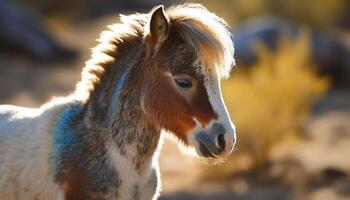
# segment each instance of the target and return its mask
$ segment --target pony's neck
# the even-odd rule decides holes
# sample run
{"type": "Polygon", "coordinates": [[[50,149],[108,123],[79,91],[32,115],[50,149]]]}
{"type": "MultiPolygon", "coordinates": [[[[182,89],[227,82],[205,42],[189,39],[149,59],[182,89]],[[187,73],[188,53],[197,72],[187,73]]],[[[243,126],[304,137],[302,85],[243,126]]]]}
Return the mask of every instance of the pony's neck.
{"type": "Polygon", "coordinates": [[[100,134],[102,129],[103,134],[107,134],[112,141],[106,141],[105,144],[116,145],[119,154],[133,160],[135,167],[139,170],[151,162],[153,155],[157,148],[160,137],[160,130],[151,124],[145,116],[141,106],[140,100],[142,85],[141,78],[143,74],[141,65],[143,54],[141,50],[141,44],[139,40],[132,41],[118,45],[118,52],[115,56],[114,62],[108,64],[111,66],[105,66],[105,72],[99,83],[90,95],[90,99],[85,102],[85,113],[82,119],[86,127],[91,133],[100,134]]]}

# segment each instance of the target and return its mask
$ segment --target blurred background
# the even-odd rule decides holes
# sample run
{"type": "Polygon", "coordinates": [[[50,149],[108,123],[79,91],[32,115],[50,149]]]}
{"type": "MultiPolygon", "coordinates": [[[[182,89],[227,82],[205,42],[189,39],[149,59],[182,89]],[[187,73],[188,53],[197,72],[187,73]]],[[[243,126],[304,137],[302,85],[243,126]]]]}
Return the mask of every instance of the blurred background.
{"type": "MultiPolygon", "coordinates": [[[[237,127],[238,139],[237,147],[229,160],[224,164],[212,166],[204,165],[180,153],[175,142],[166,139],[160,158],[163,186],[161,200],[288,200],[341,200],[350,199],[350,2],[345,0],[200,0],[195,2],[201,3],[226,20],[231,27],[236,53],[237,66],[233,70],[230,78],[222,83],[224,97],[231,115],[237,127]]],[[[38,106],[49,100],[53,96],[67,95],[73,91],[85,61],[89,58],[90,49],[97,44],[95,40],[106,25],[117,22],[117,14],[148,11],[154,6],[160,4],[169,5],[185,2],[178,0],[77,0],[73,1],[55,0],[0,0],[0,104],[13,104],[23,106],[38,106]]]]}

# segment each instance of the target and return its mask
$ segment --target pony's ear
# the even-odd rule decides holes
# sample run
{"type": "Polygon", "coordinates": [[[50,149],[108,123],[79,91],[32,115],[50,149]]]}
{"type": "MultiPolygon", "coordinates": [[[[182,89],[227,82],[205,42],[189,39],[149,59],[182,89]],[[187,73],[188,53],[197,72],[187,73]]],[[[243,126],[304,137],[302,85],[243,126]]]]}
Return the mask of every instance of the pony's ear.
{"type": "Polygon", "coordinates": [[[151,16],[151,18],[149,24],[149,31],[151,42],[152,42],[154,47],[157,48],[161,45],[162,42],[167,38],[169,31],[170,27],[169,22],[164,11],[164,7],[162,5],[157,7],[152,11],[151,16]]]}

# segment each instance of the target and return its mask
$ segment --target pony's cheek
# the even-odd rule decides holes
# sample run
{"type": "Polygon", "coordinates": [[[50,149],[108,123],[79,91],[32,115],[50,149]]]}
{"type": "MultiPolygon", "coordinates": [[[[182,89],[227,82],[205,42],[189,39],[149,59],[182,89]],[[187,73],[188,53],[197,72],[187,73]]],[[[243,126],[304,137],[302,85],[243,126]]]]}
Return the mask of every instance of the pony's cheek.
{"type": "Polygon", "coordinates": [[[142,106],[145,113],[148,119],[155,125],[161,128],[163,128],[173,133],[181,140],[187,145],[187,134],[193,130],[196,124],[192,117],[190,110],[185,100],[180,97],[177,93],[170,88],[163,84],[158,84],[157,83],[158,87],[154,87],[145,92],[142,101],[142,106]]]}

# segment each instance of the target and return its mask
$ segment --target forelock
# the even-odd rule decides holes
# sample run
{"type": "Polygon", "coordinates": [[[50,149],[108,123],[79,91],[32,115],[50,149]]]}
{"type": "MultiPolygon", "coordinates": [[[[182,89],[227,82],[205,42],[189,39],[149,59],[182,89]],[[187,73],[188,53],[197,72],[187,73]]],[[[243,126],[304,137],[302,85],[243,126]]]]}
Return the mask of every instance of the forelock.
{"type": "Polygon", "coordinates": [[[199,4],[185,4],[171,7],[166,11],[173,29],[175,29],[186,43],[195,49],[202,64],[209,71],[215,71],[223,78],[228,77],[232,67],[235,63],[234,58],[234,49],[231,37],[228,27],[225,21],[206,9],[206,8],[199,4]]]}

